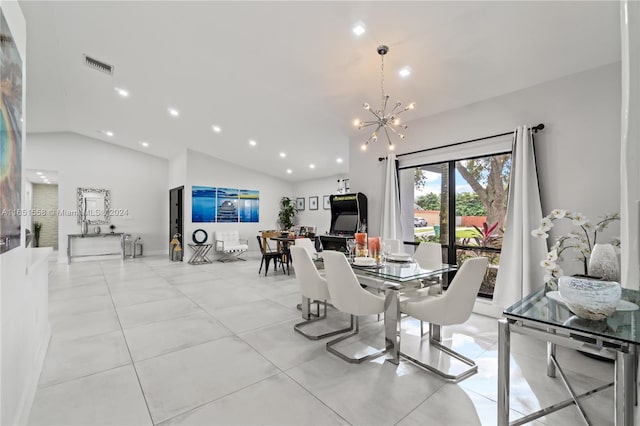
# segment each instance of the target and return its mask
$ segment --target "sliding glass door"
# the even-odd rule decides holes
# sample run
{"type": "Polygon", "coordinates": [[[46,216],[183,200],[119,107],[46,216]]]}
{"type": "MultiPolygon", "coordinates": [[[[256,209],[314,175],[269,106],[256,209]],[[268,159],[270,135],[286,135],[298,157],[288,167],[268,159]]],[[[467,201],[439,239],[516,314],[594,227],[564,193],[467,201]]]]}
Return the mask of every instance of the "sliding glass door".
{"type": "Polygon", "coordinates": [[[441,243],[445,262],[461,264],[464,260],[471,257],[484,256],[489,258],[490,264],[478,295],[492,299],[497,274],[505,226],[508,185],[511,168],[511,153],[501,153],[486,156],[421,165],[403,170],[403,174],[411,173],[413,177],[413,224],[415,242],[428,241],[441,243]]]}

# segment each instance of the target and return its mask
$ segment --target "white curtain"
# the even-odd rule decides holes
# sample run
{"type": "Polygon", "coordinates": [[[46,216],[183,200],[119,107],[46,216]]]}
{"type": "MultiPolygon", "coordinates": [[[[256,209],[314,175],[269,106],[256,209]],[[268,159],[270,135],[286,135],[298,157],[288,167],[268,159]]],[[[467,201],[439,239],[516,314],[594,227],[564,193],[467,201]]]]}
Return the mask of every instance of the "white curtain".
{"type": "Polygon", "coordinates": [[[534,290],[544,285],[543,270],[538,263],[547,256],[546,240],[532,237],[531,231],[539,227],[542,215],[531,130],[524,126],[515,130],[512,152],[512,167],[507,208],[506,227],[502,247],[500,263],[494,293],[493,304],[504,308],[514,303],[534,290]]]}
{"type": "Polygon", "coordinates": [[[640,10],[640,3],[633,1],[622,0],[620,4],[621,44],[622,68],[622,95],[621,162],[621,285],[627,288],[638,289],[640,281],[640,170],[637,163],[640,159],[640,10]]]}
{"type": "Polygon", "coordinates": [[[385,180],[383,207],[381,225],[381,239],[387,239],[402,240],[402,233],[399,194],[396,163],[396,157],[394,153],[389,153],[387,157],[385,180]]]}

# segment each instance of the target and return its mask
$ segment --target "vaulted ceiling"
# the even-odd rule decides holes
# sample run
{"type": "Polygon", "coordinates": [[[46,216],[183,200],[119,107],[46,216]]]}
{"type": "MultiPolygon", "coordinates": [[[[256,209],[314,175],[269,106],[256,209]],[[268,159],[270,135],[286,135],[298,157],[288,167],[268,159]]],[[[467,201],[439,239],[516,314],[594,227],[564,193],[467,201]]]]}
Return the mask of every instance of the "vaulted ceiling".
{"type": "Polygon", "coordinates": [[[361,107],[363,100],[377,105],[380,95],[380,60],[375,47],[383,43],[391,48],[385,59],[385,88],[392,101],[417,102],[417,110],[405,114],[410,127],[412,120],[620,60],[618,2],[606,2],[396,2],[223,2],[21,1],[27,24],[27,132],[70,131],[169,159],[186,147],[287,180],[304,180],[348,172],[349,141],[367,138],[351,125],[354,117],[367,118],[361,107]],[[115,66],[112,76],[83,65],[83,53],[115,66]],[[360,21],[367,31],[358,37],[351,30],[360,21]],[[412,75],[401,79],[397,70],[409,65],[412,75]],[[129,96],[122,99],[114,88],[127,89],[129,96]],[[177,118],[167,113],[170,106],[181,112],[177,118]],[[221,133],[213,132],[212,125],[220,126],[221,133]]]}

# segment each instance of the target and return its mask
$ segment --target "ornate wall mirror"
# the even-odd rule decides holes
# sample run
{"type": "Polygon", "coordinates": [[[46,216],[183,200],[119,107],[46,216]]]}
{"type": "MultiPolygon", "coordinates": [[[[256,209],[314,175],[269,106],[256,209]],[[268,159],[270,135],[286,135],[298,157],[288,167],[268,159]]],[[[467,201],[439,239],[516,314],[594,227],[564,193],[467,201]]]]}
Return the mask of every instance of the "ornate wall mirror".
{"type": "Polygon", "coordinates": [[[83,219],[87,221],[88,224],[110,224],[110,191],[106,189],[88,188],[77,188],[78,223],[82,223],[83,219]]]}

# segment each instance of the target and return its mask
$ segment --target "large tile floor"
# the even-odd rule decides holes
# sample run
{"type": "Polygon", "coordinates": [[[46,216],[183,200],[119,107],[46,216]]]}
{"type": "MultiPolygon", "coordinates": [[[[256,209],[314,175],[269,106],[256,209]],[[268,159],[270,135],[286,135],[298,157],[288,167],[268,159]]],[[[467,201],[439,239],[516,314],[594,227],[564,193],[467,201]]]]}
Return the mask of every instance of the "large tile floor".
{"type": "MultiPolygon", "coordinates": [[[[319,425],[342,424],[367,425],[496,425],[497,353],[497,320],[475,314],[464,326],[444,327],[445,342],[478,362],[479,373],[455,386],[404,361],[397,366],[379,359],[359,365],[350,365],[325,351],[325,341],[309,341],[291,329],[301,316],[295,305],[300,299],[295,277],[269,271],[269,276],[258,275],[259,257],[247,256],[247,261],[192,266],[186,263],[174,263],[163,257],[147,257],[133,260],[74,263],[70,266],[55,264],[50,275],[50,314],[52,337],[29,422],[35,425],[137,425],[160,424],[227,425],[319,425]]],[[[544,344],[514,334],[512,338],[512,420],[568,396],[559,380],[545,376],[544,344]]],[[[612,365],[559,347],[558,356],[578,392],[611,380],[612,365]]],[[[584,402],[595,425],[613,424],[613,394],[611,389],[584,402]]],[[[419,346],[417,322],[408,318],[403,321],[402,349],[433,356],[427,345],[419,346]]],[[[534,424],[559,425],[583,424],[577,409],[571,407],[541,419],[534,424]]],[[[382,346],[382,323],[368,317],[361,328],[362,343],[382,346]]],[[[347,318],[332,310],[330,325],[341,326],[347,318]]],[[[345,344],[344,351],[363,352],[365,344],[345,344]]]]}

